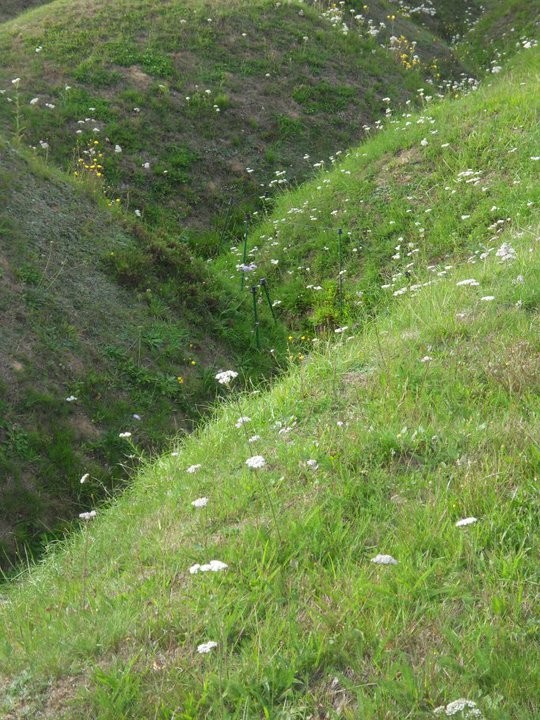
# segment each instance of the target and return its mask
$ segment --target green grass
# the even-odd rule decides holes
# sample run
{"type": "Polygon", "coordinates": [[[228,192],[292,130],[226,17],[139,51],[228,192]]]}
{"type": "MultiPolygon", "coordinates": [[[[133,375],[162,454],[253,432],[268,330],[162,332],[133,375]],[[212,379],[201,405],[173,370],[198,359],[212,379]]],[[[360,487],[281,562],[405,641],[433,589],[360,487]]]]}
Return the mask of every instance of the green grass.
{"type": "MultiPolygon", "coordinates": [[[[539,50],[527,49],[509,65],[503,77],[489,79],[476,91],[454,101],[427,101],[421,113],[397,114],[386,123],[386,130],[359,147],[331,159],[328,172],[320,169],[317,177],[296,190],[278,197],[271,213],[250,237],[249,258],[258,265],[250,281],[265,276],[281,317],[298,330],[311,333],[356,321],[358,313],[374,313],[394,293],[415,283],[418,261],[435,263],[458,252],[465,257],[509,225],[517,228],[529,222],[540,201],[535,158],[540,137],[537,120],[540,111],[538,86],[539,50]],[[341,268],[343,293],[340,300],[338,276],[341,268]],[[343,229],[340,265],[339,229],[343,229]]],[[[228,258],[221,257],[214,263],[222,275],[238,262],[240,250],[235,244],[228,258]]]]}
{"type": "Polygon", "coordinates": [[[526,0],[492,0],[486,4],[486,10],[470,30],[464,34],[463,39],[458,48],[458,53],[466,63],[484,67],[500,66],[522,48],[524,44],[530,41],[537,42],[540,36],[540,11],[535,3],[531,3],[526,0]]]}
{"type": "MultiPolygon", "coordinates": [[[[139,472],[130,488],[69,539],[50,548],[49,556],[2,590],[0,678],[5,717],[198,719],[207,718],[431,718],[435,708],[463,697],[475,703],[486,720],[530,720],[538,710],[538,514],[540,395],[540,274],[538,189],[534,179],[538,142],[535,101],[537,49],[518,55],[506,73],[475,93],[399,120],[310,184],[280,198],[272,215],[253,234],[260,248],[253,256],[266,272],[277,251],[284,273],[270,277],[272,291],[292,300],[284,309],[301,326],[319,310],[323,327],[346,320],[339,333],[290,336],[291,371],[266,391],[221,388],[208,372],[207,380],[224,398],[214,409],[213,419],[139,472]],[[335,238],[339,227],[356,230],[344,249],[347,318],[339,317],[335,283],[336,245],[321,261],[323,237],[335,238]],[[290,285],[307,281],[287,275],[300,264],[317,267],[308,280],[325,282],[327,307],[296,301],[290,285]],[[190,574],[189,567],[218,559],[229,566],[223,572],[190,574]],[[317,223],[295,211],[306,199],[317,204],[317,223]],[[365,245],[360,267],[354,268],[352,241],[365,245]],[[246,458],[263,455],[266,465],[256,471],[246,467],[246,458]],[[410,258],[392,258],[400,233],[410,258]],[[391,554],[397,565],[372,564],[376,554],[391,554]],[[197,646],[211,640],[218,644],[209,654],[197,653],[197,646]],[[278,240],[259,238],[278,226],[278,240]],[[470,516],[477,522],[461,528],[455,523],[470,516]],[[209,498],[204,509],[191,505],[199,497],[209,498]]],[[[208,265],[238,288],[233,258],[208,265]]],[[[160,333],[144,336],[149,344],[168,347],[160,333]]],[[[25,437],[13,438],[25,452],[25,437]]]]}
{"type": "Polygon", "coordinates": [[[175,232],[188,227],[194,245],[205,256],[220,251],[216,233],[230,199],[235,209],[228,235],[240,226],[245,212],[253,209],[277,170],[287,169],[287,181],[297,184],[311,174],[311,168],[302,159],[306,152],[322,159],[361,140],[365,126],[374,123],[385,111],[384,97],[390,97],[394,107],[416,96],[416,90],[434,76],[437,84],[464,71],[446,43],[411,19],[400,14],[393,30],[418,43],[419,66],[407,71],[388,48],[391,31],[389,26],[376,37],[369,35],[367,22],[388,24],[389,3],[376,1],[358,22],[345,7],[344,18],[351,28],[346,36],[322,14],[328,3],[275,3],[268,1],[202,4],[198,1],[154,4],[146,0],[124,0],[114,3],[57,0],[0,27],[0,86],[8,91],[0,101],[0,123],[7,134],[14,130],[11,80],[18,76],[25,145],[38,146],[43,139],[51,145],[47,155],[64,169],[71,169],[77,144],[83,144],[96,127],[105,142],[104,172],[111,192],[130,211],[140,209],[145,223],[175,232]],[[179,169],[172,161],[179,147],[191,159],[179,169]],[[120,145],[123,153],[115,155],[114,146],[120,145]]]}
{"type": "Polygon", "coordinates": [[[265,395],[239,395],[216,410],[214,421],[140,474],[122,498],[5,593],[1,612],[4,631],[0,647],[5,713],[44,712],[44,717],[308,718],[321,707],[332,717],[369,718],[431,717],[434,708],[463,696],[477,703],[485,718],[529,720],[537,710],[538,650],[534,644],[537,556],[538,393],[540,389],[538,328],[540,266],[536,225],[497,238],[512,243],[517,259],[504,263],[492,253],[473,267],[465,263],[417,295],[395,300],[385,315],[329,349],[322,348],[265,395]],[[222,573],[190,575],[189,566],[218,558],[230,567],[222,573]],[[244,460],[257,452],[267,460],[264,469],[248,470],[244,460]],[[379,552],[398,559],[397,566],[375,566],[369,561],[379,552]],[[211,639],[219,644],[210,655],[197,654],[197,645],[211,639]],[[192,508],[191,502],[202,495],[210,498],[205,509],[192,508]],[[454,523],[472,515],[478,523],[461,529],[454,523]],[[475,277],[480,287],[458,286],[460,280],[475,277]],[[239,414],[252,418],[241,429],[234,426],[239,414]],[[185,469],[200,462],[200,471],[190,475],[185,469]],[[262,439],[249,445],[245,440],[256,433],[262,439]]]}

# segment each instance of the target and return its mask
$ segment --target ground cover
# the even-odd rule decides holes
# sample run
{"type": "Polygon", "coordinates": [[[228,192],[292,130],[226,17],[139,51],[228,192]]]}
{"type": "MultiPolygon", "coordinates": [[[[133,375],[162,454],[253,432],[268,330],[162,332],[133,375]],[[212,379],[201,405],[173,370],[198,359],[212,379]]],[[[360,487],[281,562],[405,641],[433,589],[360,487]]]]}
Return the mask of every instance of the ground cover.
{"type": "MultiPolygon", "coordinates": [[[[337,228],[369,220],[361,241],[386,226],[355,271],[353,235],[344,255],[348,317],[328,335],[290,336],[291,371],[266,392],[239,389],[233,372],[212,379],[223,398],[211,421],[141,471],[125,494],[106,509],[87,506],[80,533],[51,549],[48,558],[2,592],[0,658],[5,716],[131,718],[385,718],[453,716],[529,720],[538,709],[537,591],[540,351],[539,339],[540,275],[538,188],[533,177],[539,158],[534,89],[538,51],[530,47],[488,86],[462,98],[399,120],[308,186],[281,198],[259,234],[283,232],[277,239],[256,237],[261,248],[249,257],[266,270],[288,264],[283,275],[269,276],[292,320],[293,309],[285,303],[288,271],[294,272],[294,243],[317,240],[329,223],[333,260],[318,265],[323,282],[335,283],[330,307],[340,312],[336,294],[337,228]],[[316,196],[317,222],[296,210],[316,196]],[[397,212],[398,177],[402,181],[401,214],[397,212]]],[[[238,281],[234,257],[220,266],[238,281]]],[[[313,306],[297,311],[309,323],[313,306]]]]}

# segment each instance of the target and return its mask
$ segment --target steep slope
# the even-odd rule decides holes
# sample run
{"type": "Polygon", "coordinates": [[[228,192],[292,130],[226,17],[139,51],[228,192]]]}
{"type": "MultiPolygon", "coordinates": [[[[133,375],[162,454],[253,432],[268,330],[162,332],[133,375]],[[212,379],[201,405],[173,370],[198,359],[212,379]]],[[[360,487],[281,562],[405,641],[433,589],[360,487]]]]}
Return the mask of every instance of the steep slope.
{"type": "MultiPolygon", "coordinates": [[[[444,245],[434,269],[429,232],[414,268],[416,287],[390,297],[385,311],[364,321],[357,332],[340,332],[338,345],[324,349],[320,340],[314,352],[268,393],[238,394],[231,384],[231,401],[216,410],[215,420],[140,473],[130,490],[26,576],[6,590],[0,608],[4,631],[0,643],[4,714],[7,720],[27,715],[45,718],[284,718],[432,718],[434,713],[491,720],[529,720],[537,711],[540,659],[535,643],[537,588],[540,391],[540,217],[529,187],[531,127],[522,97],[525,69],[537,54],[517,58],[513,71],[486,90],[446,107],[454,143],[465,147],[472,130],[462,121],[467,106],[492,113],[491,156],[485,150],[488,123],[477,137],[479,165],[468,168],[469,150],[464,150],[462,171],[483,172],[485,183],[508,161],[507,175],[522,186],[520,195],[499,195],[512,222],[469,231],[468,258],[459,237],[454,251],[444,245]],[[499,155],[500,114],[506,118],[506,155],[499,155]]],[[[388,149],[399,135],[404,153],[417,145],[418,127],[414,123],[398,133],[392,127],[361,148],[373,162],[388,163],[388,149]]],[[[446,223],[446,205],[459,201],[459,191],[427,213],[446,223]]],[[[363,177],[337,172],[352,195],[363,177]]],[[[425,166],[409,167],[409,186],[422,183],[425,166]]]]}
{"type": "MultiPolygon", "coordinates": [[[[118,434],[130,430],[140,449],[157,450],[171,433],[191,428],[215,393],[206,376],[233,359],[252,377],[271,370],[271,361],[250,354],[250,321],[238,298],[237,285],[227,289],[182,245],[156,235],[148,237],[141,228],[103,206],[85,184],[79,185],[6,144],[0,144],[0,307],[3,315],[0,342],[0,467],[2,502],[0,513],[1,564],[17,545],[22,553],[44,533],[55,528],[91,496],[98,497],[125,477],[126,457],[134,451],[118,434]],[[89,472],[93,480],[81,488],[78,478],[89,472]]],[[[274,328],[268,328],[279,345],[274,328]]]]}
{"type": "MultiPolygon", "coordinates": [[[[389,120],[386,131],[361,147],[331,159],[328,173],[317,163],[320,175],[297,190],[278,199],[273,212],[250,239],[249,258],[257,267],[250,275],[253,282],[265,277],[282,317],[306,332],[348,323],[365,314],[369,315],[392,295],[406,292],[417,283],[416,268],[418,262],[440,263],[448,253],[462,252],[465,257],[509,226],[519,227],[528,221],[540,201],[538,163],[540,96],[538,83],[540,64],[538,48],[525,49],[499,80],[487,80],[479,89],[451,104],[427,99],[421,114],[399,114],[389,120]]],[[[239,247],[233,246],[228,260],[217,260],[222,272],[238,263],[239,247]]]]}
{"type": "Polygon", "coordinates": [[[537,3],[526,0],[489,0],[485,4],[485,10],[474,25],[463,37],[457,48],[458,55],[467,63],[474,67],[495,68],[495,73],[505,60],[511,57],[521,49],[536,45],[540,37],[540,9],[537,3]]]}
{"type": "Polygon", "coordinates": [[[463,70],[445,43],[399,12],[391,22],[387,18],[392,5],[376,1],[368,12],[354,15],[326,4],[255,2],[180,2],[153,3],[148,0],[94,1],[59,0],[0,28],[0,85],[6,92],[0,107],[0,117],[3,127],[13,132],[15,95],[11,81],[20,76],[18,89],[20,124],[24,141],[41,151],[40,142],[47,142],[47,157],[67,168],[89,137],[107,138],[103,170],[113,199],[118,197],[131,212],[139,209],[145,222],[175,229],[192,227],[193,242],[202,254],[217,252],[224,229],[235,227],[260,196],[286,182],[297,182],[312,172],[303,155],[323,158],[358,141],[385,112],[385,96],[395,105],[414,97],[427,78],[459,74],[463,70]],[[390,34],[404,38],[391,50],[390,34]]]}
{"type": "Polygon", "coordinates": [[[0,8],[0,23],[5,22],[14,17],[34,7],[45,4],[51,0],[2,0],[2,4],[0,8]]]}

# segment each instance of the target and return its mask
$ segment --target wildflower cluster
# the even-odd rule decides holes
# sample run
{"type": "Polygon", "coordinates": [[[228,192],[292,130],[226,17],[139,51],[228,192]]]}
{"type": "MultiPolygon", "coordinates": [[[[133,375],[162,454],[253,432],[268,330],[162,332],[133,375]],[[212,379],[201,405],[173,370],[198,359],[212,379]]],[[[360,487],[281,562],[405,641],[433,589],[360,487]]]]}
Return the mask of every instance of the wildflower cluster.
{"type": "Polygon", "coordinates": [[[410,70],[417,68],[420,64],[420,59],[416,51],[417,41],[410,41],[403,35],[390,37],[390,50],[396,59],[405,69],[410,70]]]}
{"type": "Polygon", "coordinates": [[[85,175],[88,177],[103,178],[103,162],[104,155],[101,149],[99,140],[95,139],[88,143],[86,147],[81,151],[77,160],[77,168],[73,174],[77,177],[85,175]]]}

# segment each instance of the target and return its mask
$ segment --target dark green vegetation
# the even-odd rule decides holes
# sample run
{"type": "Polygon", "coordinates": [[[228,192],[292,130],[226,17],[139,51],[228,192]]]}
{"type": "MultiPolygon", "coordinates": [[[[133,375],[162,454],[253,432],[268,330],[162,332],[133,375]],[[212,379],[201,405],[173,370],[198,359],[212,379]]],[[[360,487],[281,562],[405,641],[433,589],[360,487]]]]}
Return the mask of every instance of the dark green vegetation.
{"type": "MultiPolygon", "coordinates": [[[[0,519],[2,553],[36,543],[62,519],[72,517],[91,497],[95,499],[119,483],[132,463],[133,447],[118,434],[130,430],[139,450],[157,451],[173,433],[190,429],[215,394],[215,383],[208,381],[220,367],[231,363],[253,378],[271,373],[273,364],[267,355],[255,353],[251,332],[251,309],[239,300],[239,284],[221,282],[202,261],[193,258],[186,244],[148,233],[116,212],[116,217],[88,191],[6,145],[0,145],[0,311],[3,317],[0,338],[0,473],[3,479],[0,519]],[[88,471],[93,479],[81,487],[78,479],[88,471]]],[[[262,313],[264,341],[280,344],[279,336],[262,313]]]]}
{"type": "MultiPolygon", "coordinates": [[[[447,102],[430,138],[447,139],[452,127],[463,179],[479,193],[486,186],[494,212],[491,228],[484,226],[481,195],[471,197],[471,216],[479,206],[478,235],[473,228],[450,249],[424,215],[439,216],[453,238],[448,212],[461,213],[469,191],[438,195],[439,163],[431,164],[432,198],[412,208],[425,238],[412,234],[407,213],[391,215],[412,259],[415,289],[390,297],[383,310],[362,316],[332,344],[316,342],[314,351],[266,394],[239,393],[215,412],[215,419],[141,472],[130,489],[111,507],[4,594],[0,656],[5,717],[174,719],[267,718],[429,719],[440,705],[455,717],[491,720],[530,720],[537,714],[540,659],[537,637],[538,478],[540,470],[540,271],[538,190],[531,180],[539,129],[530,121],[531,99],[537,95],[538,50],[517,57],[511,70],[456,105],[447,102]],[[506,122],[479,125],[476,146],[467,139],[474,132],[463,119],[484,109],[506,122]],[[189,570],[216,559],[229,567],[212,573],[189,570]],[[458,697],[482,714],[451,713],[458,697]],[[495,182],[501,167],[508,162],[508,190],[495,182]],[[246,459],[257,454],[265,459],[258,471],[246,468],[246,459]],[[392,556],[397,564],[381,565],[372,562],[379,554],[392,556]],[[209,640],[217,645],[206,654],[196,650],[209,640]],[[201,496],[209,499],[205,508],[191,505],[201,496]],[[238,416],[250,418],[238,428],[238,416]]],[[[390,163],[398,134],[409,162],[419,138],[416,113],[399,133],[391,126],[321,178],[320,208],[330,203],[357,223],[378,199],[375,192],[357,203],[347,202],[372,165],[390,163]],[[364,169],[364,152],[372,163],[364,169]]],[[[411,195],[426,184],[424,162],[404,166],[411,195]]],[[[281,221],[287,198],[268,222],[281,221]]],[[[290,197],[289,210],[296,207],[301,189],[290,197]]],[[[430,144],[419,147],[425,155],[436,152],[430,144]]],[[[387,273],[388,259],[381,257],[381,274],[387,273]]],[[[304,236],[313,223],[304,216],[304,236]]]]}
{"type": "Polygon", "coordinates": [[[27,10],[31,9],[37,6],[45,4],[51,0],[2,0],[0,8],[0,23],[3,23],[27,10]]]}

